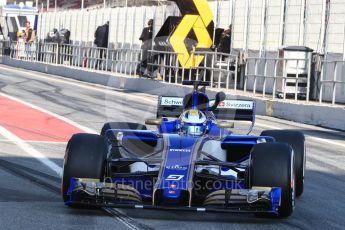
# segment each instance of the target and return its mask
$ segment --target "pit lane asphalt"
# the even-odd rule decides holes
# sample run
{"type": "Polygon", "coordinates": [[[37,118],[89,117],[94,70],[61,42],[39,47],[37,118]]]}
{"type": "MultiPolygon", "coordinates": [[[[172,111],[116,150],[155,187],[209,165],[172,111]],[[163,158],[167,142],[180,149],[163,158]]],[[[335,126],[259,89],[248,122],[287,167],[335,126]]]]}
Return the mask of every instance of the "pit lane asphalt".
{"type": "MultiPolygon", "coordinates": [[[[253,134],[258,134],[266,128],[293,129],[302,130],[307,136],[307,164],[305,192],[301,198],[297,199],[295,212],[290,218],[282,220],[274,219],[257,218],[249,214],[198,213],[184,212],[116,209],[113,214],[102,210],[92,210],[72,209],[65,207],[58,192],[59,188],[59,177],[47,167],[27,154],[13,143],[0,136],[0,217],[1,229],[139,229],[143,228],[160,229],[313,229],[344,229],[345,201],[345,134],[342,132],[265,117],[258,117],[253,134]],[[127,224],[133,222],[133,227],[127,224]]],[[[156,106],[156,97],[151,95],[106,88],[34,72],[13,69],[0,65],[0,92],[20,99],[72,120],[77,123],[95,130],[99,131],[105,121],[131,121],[143,123],[145,119],[154,117],[156,106]]],[[[62,162],[66,143],[49,143],[31,142],[32,146],[62,167],[62,162]]]]}

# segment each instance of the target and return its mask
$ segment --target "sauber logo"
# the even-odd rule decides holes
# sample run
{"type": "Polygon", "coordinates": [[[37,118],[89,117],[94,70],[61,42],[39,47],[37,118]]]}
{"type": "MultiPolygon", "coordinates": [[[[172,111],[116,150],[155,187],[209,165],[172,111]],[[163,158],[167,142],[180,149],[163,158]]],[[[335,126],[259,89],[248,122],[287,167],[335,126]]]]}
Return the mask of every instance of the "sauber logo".
{"type": "Polygon", "coordinates": [[[191,149],[169,149],[169,151],[174,152],[191,152],[191,149]]]}
{"type": "Polygon", "coordinates": [[[183,175],[170,175],[164,180],[169,181],[179,181],[185,176],[183,175]]]}

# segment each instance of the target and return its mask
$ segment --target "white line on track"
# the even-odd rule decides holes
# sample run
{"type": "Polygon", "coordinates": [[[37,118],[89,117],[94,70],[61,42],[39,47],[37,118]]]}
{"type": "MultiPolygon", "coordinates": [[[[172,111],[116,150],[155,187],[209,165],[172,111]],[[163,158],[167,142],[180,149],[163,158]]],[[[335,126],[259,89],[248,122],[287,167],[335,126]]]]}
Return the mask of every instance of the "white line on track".
{"type": "Polygon", "coordinates": [[[0,126],[0,134],[4,137],[10,141],[14,143],[20,148],[28,154],[35,158],[48,167],[56,173],[61,177],[62,175],[62,168],[48,158],[46,156],[35,149],[30,145],[6,129],[4,127],[0,126]]]}
{"type": "Polygon", "coordinates": [[[47,110],[34,105],[30,103],[26,102],[22,100],[8,95],[3,93],[0,93],[0,97],[1,96],[5,97],[11,100],[13,100],[39,111],[47,114],[65,122],[86,132],[91,133],[97,133],[96,131],[89,128],[81,125],[71,120],[57,114],[51,112],[47,110]]]}
{"type": "MultiPolygon", "coordinates": [[[[35,143],[40,144],[65,144],[68,142],[52,141],[33,141],[29,140],[31,141],[25,141],[26,143],[33,144],[37,144],[35,143]]],[[[7,139],[0,139],[0,143],[13,142],[7,139]]]]}
{"type": "MultiPolygon", "coordinates": [[[[37,150],[28,143],[30,142],[26,142],[21,139],[0,125],[0,134],[10,142],[15,144],[21,149],[29,155],[33,157],[49,168],[57,174],[61,179],[63,171],[63,168],[59,166],[42,153],[37,150]]],[[[56,114],[31,104],[23,101],[17,98],[12,97],[2,93],[0,95],[16,101],[24,104],[32,108],[40,111],[55,117],[64,121],[86,132],[93,133],[97,133],[96,131],[76,123],[68,119],[56,114]]],[[[119,211],[116,209],[103,209],[113,215],[116,219],[127,227],[132,230],[139,230],[142,228],[136,227],[133,223],[132,225],[133,220],[125,214],[119,215],[119,211]]],[[[5,140],[0,140],[3,141],[5,140]]]]}
{"type": "MultiPolygon", "coordinates": [[[[55,172],[60,178],[62,175],[62,168],[52,161],[46,156],[42,153],[37,150],[29,144],[31,142],[26,142],[21,139],[6,129],[4,127],[0,126],[0,134],[5,137],[8,141],[13,142],[28,154],[35,158],[55,172]]],[[[81,125],[71,120],[57,114],[51,112],[47,110],[31,104],[29,103],[14,97],[8,95],[3,93],[0,93],[0,97],[1,96],[8,98],[8,99],[16,101],[27,106],[31,108],[42,112],[54,117],[67,123],[73,126],[78,128],[83,131],[89,133],[97,133],[96,131],[87,127],[81,125]]]]}

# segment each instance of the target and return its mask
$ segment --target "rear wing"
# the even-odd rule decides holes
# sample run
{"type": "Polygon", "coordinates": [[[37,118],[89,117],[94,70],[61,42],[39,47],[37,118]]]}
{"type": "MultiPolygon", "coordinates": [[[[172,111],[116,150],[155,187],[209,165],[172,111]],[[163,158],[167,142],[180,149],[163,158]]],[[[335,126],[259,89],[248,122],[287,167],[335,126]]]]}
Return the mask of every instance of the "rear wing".
{"type": "MultiPolygon", "coordinates": [[[[213,112],[216,118],[220,120],[232,120],[251,121],[253,122],[255,118],[255,102],[250,100],[236,100],[226,99],[218,105],[218,108],[213,112]]],[[[166,117],[179,117],[183,111],[183,97],[164,96],[160,96],[158,100],[157,113],[157,118],[166,117]]],[[[210,108],[214,104],[215,100],[211,100],[209,104],[210,108]]]]}

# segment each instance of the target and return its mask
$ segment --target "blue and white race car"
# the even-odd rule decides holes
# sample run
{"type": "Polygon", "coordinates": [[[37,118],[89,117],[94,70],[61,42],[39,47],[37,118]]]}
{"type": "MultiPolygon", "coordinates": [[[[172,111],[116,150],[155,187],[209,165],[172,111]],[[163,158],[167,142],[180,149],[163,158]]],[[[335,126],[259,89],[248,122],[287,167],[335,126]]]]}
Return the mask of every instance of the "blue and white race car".
{"type": "Polygon", "coordinates": [[[255,121],[255,101],[226,99],[224,92],[217,93],[215,100],[209,100],[206,94],[199,91],[199,86],[206,86],[208,82],[194,81],[185,81],[184,85],[194,85],[193,92],[183,97],[160,96],[158,101],[157,118],[146,120],[146,124],[157,126],[157,130],[148,130],[145,125],[135,123],[111,122],[104,125],[100,135],[90,134],[76,134],[69,140],[65,154],[62,185],[63,201],[70,206],[82,206],[119,207],[149,209],[170,209],[202,211],[247,212],[283,217],[290,216],[295,208],[295,197],[301,196],[303,190],[306,153],[304,136],[301,132],[285,130],[266,130],[259,136],[249,136],[255,121]],[[236,121],[251,121],[251,127],[247,135],[236,135],[231,131],[236,121]]]}

